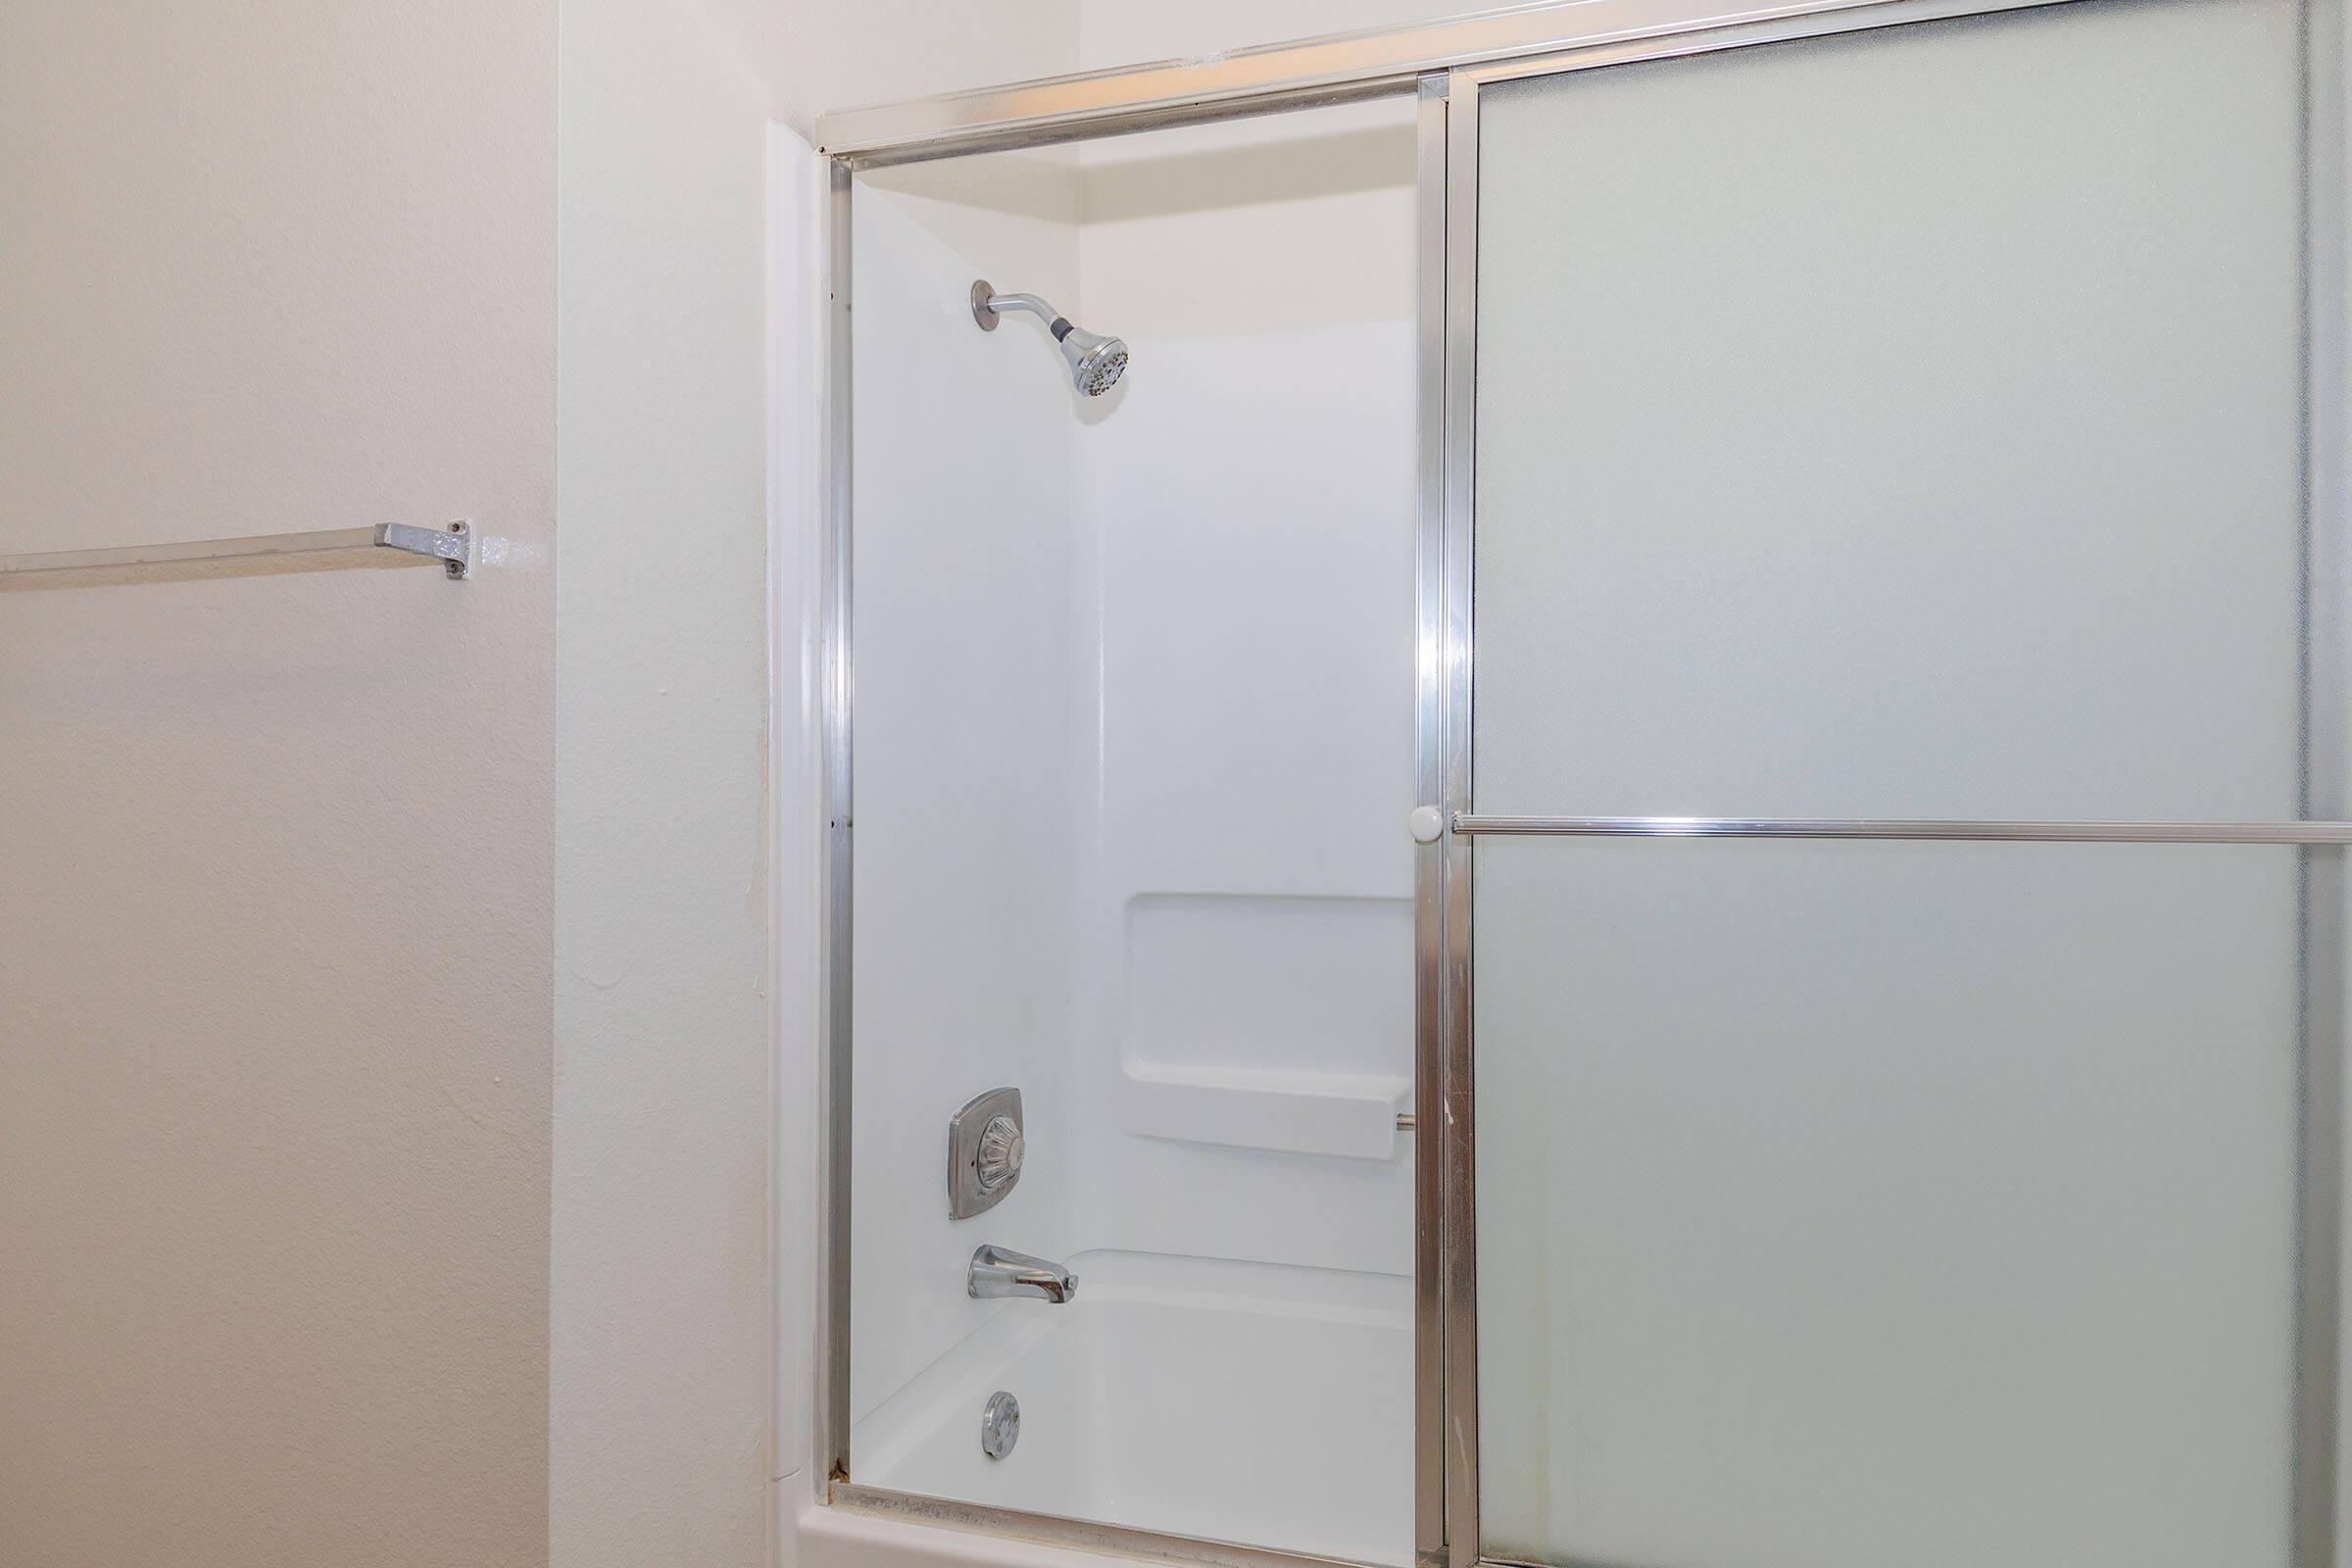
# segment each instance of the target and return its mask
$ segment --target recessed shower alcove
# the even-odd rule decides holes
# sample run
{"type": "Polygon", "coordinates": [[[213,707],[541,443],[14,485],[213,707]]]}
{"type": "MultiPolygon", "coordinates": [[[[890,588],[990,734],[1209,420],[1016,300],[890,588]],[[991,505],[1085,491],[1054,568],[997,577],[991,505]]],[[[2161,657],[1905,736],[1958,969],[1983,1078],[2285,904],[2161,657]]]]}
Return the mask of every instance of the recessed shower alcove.
{"type": "Polygon", "coordinates": [[[871,171],[854,179],[856,763],[851,1476],[874,1488],[1401,1565],[1410,1549],[1414,1151],[1414,845],[1397,828],[1415,802],[1417,107],[1407,98],[1261,120],[871,171]],[[948,1220],[937,1178],[945,1120],[971,1096],[1001,1084],[1022,1091],[1026,1141],[1018,1187],[975,1218],[948,1220]],[[971,1298],[964,1272],[981,1244],[1017,1250],[1075,1276],[1068,1300],[971,1298]],[[1020,1403],[1019,1444],[996,1459],[981,1448],[981,1410],[997,1391],[1020,1403]],[[1114,383],[1088,368],[1124,352],[1114,383]]]}

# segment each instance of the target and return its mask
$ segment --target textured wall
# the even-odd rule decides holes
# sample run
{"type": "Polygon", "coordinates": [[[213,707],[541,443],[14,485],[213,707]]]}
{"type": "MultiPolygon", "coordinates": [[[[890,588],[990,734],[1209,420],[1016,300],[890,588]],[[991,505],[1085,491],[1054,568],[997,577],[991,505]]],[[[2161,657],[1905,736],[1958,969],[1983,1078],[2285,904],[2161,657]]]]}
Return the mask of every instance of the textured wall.
{"type": "Polygon", "coordinates": [[[564,0],[561,59],[561,492],[567,547],[561,592],[556,823],[557,1064],[552,1301],[551,1547],[558,1564],[752,1564],[765,1560],[772,1279],[767,1235],[768,1040],[764,848],[766,452],[765,91],[734,37],[697,9],[651,0],[564,0]]]}
{"type": "Polygon", "coordinates": [[[545,1559],[554,589],[554,8],[551,0],[328,7],[275,0],[225,7],[22,0],[0,14],[0,549],[27,551],[470,514],[507,542],[504,562],[463,586],[422,567],[58,586],[0,593],[0,1564],[514,1564],[545,1559]]]}

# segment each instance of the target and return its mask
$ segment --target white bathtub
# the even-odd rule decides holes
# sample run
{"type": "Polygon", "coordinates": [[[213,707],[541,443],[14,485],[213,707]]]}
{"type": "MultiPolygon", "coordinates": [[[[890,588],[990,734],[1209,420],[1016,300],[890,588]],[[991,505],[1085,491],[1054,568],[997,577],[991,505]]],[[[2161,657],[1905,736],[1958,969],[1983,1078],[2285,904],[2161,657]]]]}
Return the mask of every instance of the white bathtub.
{"type": "Polygon", "coordinates": [[[850,1472],[861,1484],[1024,1510],[1384,1564],[1406,1564],[1412,1544],[1410,1281],[1398,1277],[1098,1250],[1068,1259],[1081,1284],[1069,1304],[1015,1299],[854,1428],[850,1472]],[[1012,1453],[992,1461],[980,1449],[982,1409],[999,1389],[1018,1397],[1022,1429],[1012,1453]]]}

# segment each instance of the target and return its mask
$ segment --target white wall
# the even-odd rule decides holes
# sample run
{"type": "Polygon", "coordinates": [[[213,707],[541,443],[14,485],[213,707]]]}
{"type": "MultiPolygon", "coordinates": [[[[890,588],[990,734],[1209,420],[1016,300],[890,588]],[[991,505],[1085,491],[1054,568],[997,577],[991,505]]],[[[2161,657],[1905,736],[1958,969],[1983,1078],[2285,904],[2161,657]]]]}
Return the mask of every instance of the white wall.
{"type": "Polygon", "coordinates": [[[1080,1006],[1070,1067],[1084,1095],[1081,1233],[1088,1246],[1409,1274],[1412,1149],[1393,1121],[1411,1102],[1410,843],[1400,826],[1412,804],[1414,137],[1410,99],[1088,144],[1081,255],[1087,321],[1127,337],[1138,354],[1130,379],[1080,434],[1099,708],[1097,820],[1070,975],[1080,1006]]]}
{"type": "Polygon", "coordinates": [[[760,1561],[766,1548],[770,1339],[765,771],[766,319],[766,88],[736,36],[696,10],[625,0],[565,0],[561,50],[559,492],[567,536],[578,542],[562,578],[557,645],[556,1059],[549,1507],[553,1560],[564,1564],[760,1561]]]}
{"type": "Polygon", "coordinates": [[[759,1561],[764,1550],[769,1308],[763,907],[765,83],[727,19],[690,9],[583,4],[555,8],[235,8],[16,7],[0,20],[10,242],[0,262],[10,417],[0,422],[10,550],[468,514],[504,543],[499,562],[460,588],[423,572],[369,571],[14,593],[4,602],[6,885],[0,892],[5,1248],[42,1291],[7,1297],[4,1559],[539,1560],[592,1560],[759,1561]],[[559,202],[562,251],[562,505],[580,521],[563,591],[560,746],[556,580],[559,202]],[[556,1078],[554,1281],[550,1287],[550,1069],[556,1078]]]}
{"type": "Polygon", "coordinates": [[[1191,0],[1181,5],[1151,4],[1149,0],[1084,0],[1080,37],[1081,69],[1092,70],[1171,59],[1188,58],[1327,34],[1409,25],[1496,8],[1488,5],[1449,3],[1446,0],[1191,0]]]}
{"type": "Polygon", "coordinates": [[[995,0],[984,6],[944,6],[930,0],[750,0],[731,2],[764,9],[778,119],[808,137],[819,112],[921,97],[979,86],[1063,74],[1077,69],[1079,0],[995,0]]]}
{"type": "Polygon", "coordinates": [[[822,179],[805,145],[774,122],[808,127],[818,108],[1066,68],[1075,27],[1067,0],[1029,0],[966,15],[913,3],[564,0],[562,63],[561,492],[573,539],[561,606],[556,875],[558,1070],[556,1091],[549,1507],[557,1561],[749,1563],[765,1553],[771,1501],[793,1512],[808,1493],[814,1209],[813,642],[801,609],[813,584],[819,339],[797,305],[815,311],[822,179]],[[761,598],[770,583],[787,625],[771,676],[761,598]],[[803,875],[773,890],[762,882],[768,844],[803,875]],[[761,739],[771,690],[784,731],[761,739]],[[770,511],[780,547],[761,570],[770,511]]]}
{"type": "Polygon", "coordinates": [[[545,1558],[555,476],[554,8],[548,4],[175,7],[24,0],[0,14],[0,552],[471,516],[499,544],[497,562],[462,585],[427,567],[62,584],[0,593],[0,1562],[528,1563],[545,1558]]]}
{"type": "Polygon", "coordinates": [[[1069,1244],[1066,1214],[1075,1183],[1068,1072],[1071,865],[1084,835],[1083,739],[1091,727],[1075,499],[1073,392],[1040,321],[1019,316],[983,334],[968,312],[974,277],[1067,300],[1076,286],[1078,168],[1066,152],[917,165],[859,181],[855,205],[857,778],[856,783],[854,1401],[861,1414],[999,1308],[966,1298],[962,1268],[981,1240],[1050,1256],[1069,1244]],[[982,1219],[948,1221],[943,1153],[949,1115],[970,1096],[1002,1084],[1022,1089],[1030,1164],[1019,1187],[982,1219]]]}

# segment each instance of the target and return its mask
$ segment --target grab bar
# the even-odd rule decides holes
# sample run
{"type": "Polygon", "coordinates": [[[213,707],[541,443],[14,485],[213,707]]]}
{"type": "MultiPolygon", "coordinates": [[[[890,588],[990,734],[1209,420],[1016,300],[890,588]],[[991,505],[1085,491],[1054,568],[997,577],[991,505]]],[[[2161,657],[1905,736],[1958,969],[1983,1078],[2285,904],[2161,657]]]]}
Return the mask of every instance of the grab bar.
{"type": "Polygon", "coordinates": [[[466,579],[477,563],[477,535],[463,520],[442,529],[398,523],[292,533],[140,546],[0,555],[0,576],[23,573],[196,563],[365,549],[385,549],[441,562],[451,579],[466,579]]]}
{"type": "Polygon", "coordinates": [[[2328,820],[2228,822],[2001,820],[1815,819],[1734,817],[1592,817],[1455,813],[1450,828],[1456,836],[1528,836],[2118,843],[2329,845],[2352,844],[2352,822],[2328,820]]]}

